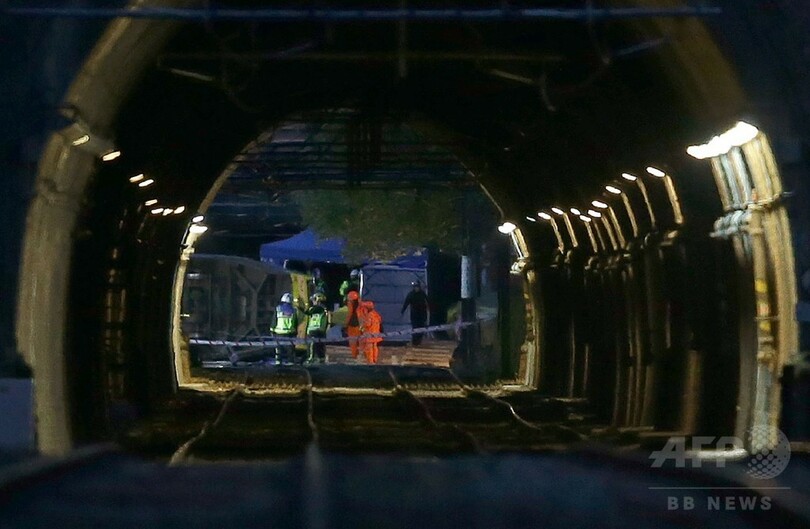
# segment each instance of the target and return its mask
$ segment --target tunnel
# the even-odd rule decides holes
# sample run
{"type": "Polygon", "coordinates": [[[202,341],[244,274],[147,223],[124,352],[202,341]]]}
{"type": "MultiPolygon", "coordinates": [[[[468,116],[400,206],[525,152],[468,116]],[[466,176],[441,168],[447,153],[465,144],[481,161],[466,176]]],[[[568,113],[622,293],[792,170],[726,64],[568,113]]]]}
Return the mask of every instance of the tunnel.
{"type": "MultiPolygon", "coordinates": [[[[0,7],[5,26],[67,35],[68,46],[46,50],[68,81],[40,127],[30,202],[20,229],[13,318],[14,352],[32,373],[37,450],[58,458],[100,445],[168,464],[303,457],[308,486],[301,524],[324,527],[317,500],[324,486],[308,465],[320,464],[315,446],[334,454],[532,454],[588,446],[579,453],[586,477],[622,480],[650,462],[629,463],[603,446],[665,451],[673,438],[688,438],[699,457],[732,461],[789,446],[798,493],[807,435],[808,200],[805,13],[791,2],[505,2],[255,2],[71,2],[59,7],[12,1],[0,7]],[[327,360],[343,352],[347,365],[250,366],[246,354],[276,342],[256,331],[269,265],[257,263],[266,246],[313,232],[358,243],[366,234],[379,248],[425,246],[427,294],[446,303],[423,323],[454,334],[447,342],[425,335],[437,360],[422,365],[408,346],[383,346],[380,365],[354,365],[346,335],[326,344],[327,360]],[[253,313],[253,324],[218,335],[195,320],[194,287],[215,271],[254,295],[240,298],[242,319],[253,313]],[[446,222],[455,231],[437,246],[426,240],[446,222]]],[[[805,516],[789,494],[767,515],[751,514],[752,526],[805,516]]],[[[271,266],[293,288],[312,268],[289,259],[271,266]]],[[[334,287],[353,265],[322,259],[320,267],[334,287]]],[[[368,298],[375,272],[389,268],[363,265],[361,293],[368,298]]],[[[393,340],[394,319],[380,332],[393,340]]],[[[328,294],[336,309],[346,301],[328,294]]]]}

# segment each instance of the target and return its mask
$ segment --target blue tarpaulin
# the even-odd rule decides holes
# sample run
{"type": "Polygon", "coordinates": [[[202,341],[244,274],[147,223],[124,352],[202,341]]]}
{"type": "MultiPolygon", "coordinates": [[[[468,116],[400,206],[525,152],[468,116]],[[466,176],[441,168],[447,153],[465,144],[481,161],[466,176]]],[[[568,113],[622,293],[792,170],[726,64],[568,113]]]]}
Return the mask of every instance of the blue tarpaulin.
{"type": "Polygon", "coordinates": [[[290,238],[262,245],[260,249],[260,261],[267,262],[283,263],[284,260],[293,260],[323,262],[345,263],[342,251],[345,242],[340,239],[319,239],[312,230],[306,230],[290,238]]]}
{"type": "MultiPolygon", "coordinates": [[[[346,263],[342,251],[346,243],[341,239],[321,239],[311,230],[306,230],[290,238],[261,245],[260,252],[260,261],[281,264],[286,260],[338,263],[342,264],[346,263]]],[[[410,269],[424,269],[427,264],[427,253],[418,251],[386,263],[378,261],[366,261],[363,265],[384,264],[410,269]]]]}

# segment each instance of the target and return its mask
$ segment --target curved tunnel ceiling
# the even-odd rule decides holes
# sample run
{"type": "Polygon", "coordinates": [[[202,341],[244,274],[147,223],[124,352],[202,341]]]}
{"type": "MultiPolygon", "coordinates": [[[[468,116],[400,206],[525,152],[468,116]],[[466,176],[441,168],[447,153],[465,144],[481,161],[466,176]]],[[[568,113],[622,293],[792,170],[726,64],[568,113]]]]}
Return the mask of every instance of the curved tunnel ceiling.
{"type": "Polygon", "coordinates": [[[360,32],[356,26],[335,25],[326,36],[322,27],[302,24],[269,27],[274,31],[255,31],[241,24],[221,23],[211,31],[197,25],[185,26],[155,58],[157,64],[124,109],[115,131],[119,146],[127,151],[127,162],[143,171],[201,173],[202,164],[224,165],[224,160],[212,160],[219,148],[236,154],[235,146],[259,134],[264,126],[299,110],[357,106],[372,115],[426,116],[486,161],[506,195],[521,198],[520,208],[530,208],[538,202],[572,202],[627,166],[635,167],[653,160],[680,162],[683,146],[742,112],[744,102],[731,74],[699,20],[685,20],[584,25],[578,22],[529,22],[510,25],[507,33],[501,25],[425,24],[409,29],[407,76],[399,80],[396,70],[396,46],[385,24],[366,24],[360,32]],[[187,161],[183,148],[198,149],[197,160],[187,161]],[[470,57],[443,59],[441,54],[462,56],[465,49],[470,57]]]}
{"type": "MultiPolygon", "coordinates": [[[[137,308],[150,316],[141,322],[141,351],[166,349],[167,335],[154,329],[167,320],[172,266],[185,225],[179,217],[159,225],[140,221],[142,195],[125,187],[126,178],[143,171],[158,181],[150,191],[167,203],[189,204],[189,214],[205,197],[217,177],[242,148],[274,124],[298,112],[351,106],[369,114],[425,120],[436,138],[449,138],[462,161],[476,174],[507,215],[519,215],[542,204],[582,202],[622,170],[652,163],[681,164],[683,146],[723,127],[746,107],[732,70],[701,21],[695,19],[616,21],[606,25],[555,21],[502,24],[414,24],[408,31],[408,50],[418,50],[398,73],[395,60],[396,42],[388,24],[322,26],[309,23],[270,26],[274,31],[258,31],[262,26],[217,22],[208,26],[124,19],[112,23],[67,96],[68,115],[102,137],[113,138],[123,157],[100,168],[87,195],[91,203],[80,225],[99,227],[88,234],[108,242],[89,255],[77,255],[74,265],[94,288],[122,250],[138,262],[130,280],[144,292],[137,308]],[[122,226],[138,236],[129,251],[113,227],[122,226]],[[104,203],[102,196],[118,198],[104,203]]],[[[42,331],[41,320],[61,328],[71,316],[65,308],[69,272],[58,263],[71,261],[70,232],[77,220],[77,206],[96,167],[93,155],[70,149],[68,131],[53,139],[42,161],[40,178],[66,199],[65,207],[51,208],[53,199],[46,193],[37,196],[30,212],[18,324],[19,345],[45,380],[37,405],[48,409],[42,443],[46,450],[61,451],[70,429],[64,404],[64,336],[42,331]],[[37,242],[45,235],[58,242],[47,259],[38,258],[37,242]]],[[[149,356],[141,374],[144,394],[161,394],[171,389],[169,357],[149,356]]]]}

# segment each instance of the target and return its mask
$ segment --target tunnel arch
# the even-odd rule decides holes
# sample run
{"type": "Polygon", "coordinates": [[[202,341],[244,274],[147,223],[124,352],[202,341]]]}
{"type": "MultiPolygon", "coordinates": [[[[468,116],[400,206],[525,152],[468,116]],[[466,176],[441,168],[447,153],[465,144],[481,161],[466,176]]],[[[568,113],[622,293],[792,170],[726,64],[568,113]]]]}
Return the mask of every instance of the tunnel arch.
{"type": "MultiPolygon", "coordinates": [[[[68,281],[72,250],[71,235],[77,221],[90,177],[97,171],[97,155],[104,154],[74,147],[76,129],[67,128],[52,137],[42,157],[37,180],[37,193],[28,216],[17,330],[20,349],[34,368],[38,381],[36,387],[40,445],[45,453],[59,453],[68,449],[76,438],[71,427],[71,401],[67,378],[65,331],[68,308],[68,281]]],[[[157,53],[181,27],[173,22],[120,19],[113,22],[78,75],[66,99],[67,113],[93,135],[103,139],[113,132],[120,109],[135,91],[157,53]]],[[[708,131],[744,110],[742,90],[734,78],[733,70],[701,22],[691,19],[687,24],[700,35],[690,42],[675,41],[670,49],[680,67],[665,70],[669,75],[678,77],[679,93],[702,94],[691,105],[694,113],[707,107],[713,109],[710,116],[702,114],[697,118],[708,131]],[[701,64],[703,68],[691,68],[688,80],[676,75],[684,64],[701,64]],[[697,49],[708,50],[712,59],[692,61],[697,49]]],[[[514,178],[503,185],[505,218],[517,218],[531,207],[535,197],[525,196],[514,178]]],[[[483,173],[505,177],[517,164],[483,156],[483,173]]],[[[165,369],[165,375],[154,382],[152,398],[173,391],[173,382],[165,369]]],[[[663,31],[657,24],[676,24],[672,21],[635,24],[635,31],[650,34],[663,31]]],[[[529,255],[536,253],[531,240],[520,237],[529,255]]],[[[566,194],[558,184],[554,201],[564,200],[566,194]]]]}
{"type": "MultiPolygon", "coordinates": [[[[465,148],[458,135],[423,116],[411,116],[405,120],[396,122],[398,127],[405,127],[420,136],[425,145],[437,144],[448,147],[451,155],[455,157],[458,164],[470,175],[471,189],[482,193],[499,214],[502,222],[506,219],[505,211],[515,210],[515,206],[510,204],[510,198],[499,191],[496,176],[488,173],[485,162],[465,148]]],[[[193,383],[193,378],[189,371],[188,348],[181,329],[181,300],[189,261],[194,253],[197,236],[187,231],[184,236],[177,270],[173,284],[171,341],[174,353],[174,369],[177,382],[181,387],[205,388],[210,386],[204,383],[193,383]]],[[[536,389],[539,381],[540,320],[537,316],[539,299],[532,294],[536,289],[536,275],[532,269],[527,269],[523,286],[525,305],[527,314],[525,337],[519,353],[519,371],[514,378],[507,381],[511,386],[536,389]]],[[[282,119],[260,134],[240,151],[236,158],[247,156],[252,151],[272,142],[275,135],[286,125],[293,124],[304,117],[292,115],[282,119]]],[[[197,207],[193,208],[198,215],[206,215],[216,196],[225,183],[242,165],[237,161],[230,161],[197,207]]],[[[526,239],[519,228],[515,230],[514,244],[521,257],[516,257],[520,267],[524,268],[533,259],[526,239]]],[[[218,382],[217,391],[223,391],[232,386],[218,382]]],[[[353,109],[337,109],[345,112],[353,109]]]]}
{"type": "MultiPolygon", "coordinates": [[[[71,259],[71,239],[87,182],[96,169],[97,153],[88,153],[73,147],[75,131],[63,130],[52,135],[45,148],[39,167],[36,183],[37,192],[29,208],[23,250],[17,320],[17,340],[20,351],[36,373],[35,410],[38,422],[38,444],[44,454],[63,454],[71,448],[73,441],[65,356],[66,320],[69,269],[66,265],[71,259]]],[[[65,99],[67,116],[82,122],[83,129],[102,138],[109,134],[117,112],[149,63],[150,57],[166,42],[178,24],[162,22],[147,22],[122,19],[111,24],[77,76],[65,99]],[[127,70],[118,72],[116,65],[127,64],[127,70]]]]}

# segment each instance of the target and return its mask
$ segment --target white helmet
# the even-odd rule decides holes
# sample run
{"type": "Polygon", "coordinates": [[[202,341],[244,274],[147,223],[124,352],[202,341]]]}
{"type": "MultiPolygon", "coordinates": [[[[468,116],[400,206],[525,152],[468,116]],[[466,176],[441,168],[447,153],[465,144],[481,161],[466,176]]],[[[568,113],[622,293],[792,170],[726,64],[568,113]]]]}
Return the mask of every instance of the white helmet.
{"type": "Polygon", "coordinates": [[[313,304],[315,304],[322,303],[326,301],[326,296],[321,292],[317,292],[312,295],[310,299],[313,304]]]}
{"type": "Polygon", "coordinates": [[[284,293],[281,297],[281,303],[292,303],[293,300],[291,294],[289,293],[284,293]]]}
{"type": "Polygon", "coordinates": [[[360,270],[356,269],[352,269],[350,273],[350,278],[354,279],[360,276],[360,270]]]}

